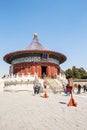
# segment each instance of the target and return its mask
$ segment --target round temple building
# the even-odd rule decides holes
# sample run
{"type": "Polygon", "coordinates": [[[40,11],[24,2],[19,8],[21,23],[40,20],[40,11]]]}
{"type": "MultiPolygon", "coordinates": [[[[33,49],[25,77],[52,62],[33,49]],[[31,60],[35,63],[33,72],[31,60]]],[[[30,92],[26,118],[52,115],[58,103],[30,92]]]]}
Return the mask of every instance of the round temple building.
{"type": "Polygon", "coordinates": [[[10,54],[7,54],[3,57],[4,61],[10,64],[11,64],[10,67],[10,75],[15,75],[16,77],[16,75],[20,77],[23,75],[26,76],[31,75],[35,75],[36,73],[38,77],[43,78],[44,75],[48,76],[46,77],[50,77],[54,78],[56,76],[54,75],[59,75],[60,73],[60,64],[61,64],[66,61],[66,57],[65,55],[58,52],[52,51],[48,49],[47,49],[38,41],[38,37],[36,33],[35,32],[34,37],[32,41],[25,49],[9,53],[10,54]]]}

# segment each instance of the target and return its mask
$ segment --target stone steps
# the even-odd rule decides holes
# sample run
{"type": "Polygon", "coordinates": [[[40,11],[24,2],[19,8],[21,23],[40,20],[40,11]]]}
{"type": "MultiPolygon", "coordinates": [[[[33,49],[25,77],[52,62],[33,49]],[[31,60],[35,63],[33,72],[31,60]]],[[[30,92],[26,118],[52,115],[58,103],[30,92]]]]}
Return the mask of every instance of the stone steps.
{"type": "Polygon", "coordinates": [[[61,85],[57,83],[59,82],[57,82],[53,79],[47,78],[46,80],[48,85],[49,85],[53,92],[54,93],[62,92],[63,90],[64,89],[60,86],[61,85]]]}

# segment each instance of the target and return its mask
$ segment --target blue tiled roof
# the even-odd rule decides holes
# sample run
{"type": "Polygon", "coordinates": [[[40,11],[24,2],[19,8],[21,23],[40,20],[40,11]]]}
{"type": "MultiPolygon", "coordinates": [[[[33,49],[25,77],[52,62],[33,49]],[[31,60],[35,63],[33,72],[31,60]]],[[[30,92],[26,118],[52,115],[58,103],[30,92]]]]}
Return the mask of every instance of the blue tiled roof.
{"type": "Polygon", "coordinates": [[[37,36],[35,35],[32,42],[23,50],[49,50],[45,48],[38,40],[37,36]]]}

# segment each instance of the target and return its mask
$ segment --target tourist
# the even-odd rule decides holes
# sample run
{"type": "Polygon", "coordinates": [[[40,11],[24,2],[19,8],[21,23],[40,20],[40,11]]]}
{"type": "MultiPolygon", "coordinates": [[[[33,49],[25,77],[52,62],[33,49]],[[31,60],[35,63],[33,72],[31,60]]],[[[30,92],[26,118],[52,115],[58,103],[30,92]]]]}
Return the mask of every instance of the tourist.
{"type": "Polygon", "coordinates": [[[35,83],[33,86],[34,94],[35,95],[36,94],[35,85],[36,87],[35,83]]]}
{"type": "Polygon", "coordinates": [[[66,88],[64,84],[63,87],[64,93],[66,93],[66,88]]]}
{"type": "Polygon", "coordinates": [[[44,88],[44,92],[46,92],[46,90],[47,84],[45,80],[44,80],[43,84],[44,88]]]}
{"type": "Polygon", "coordinates": [[[84,92],[87,92],[87,84],[86,84],[84,85],[83,86],[84,92]]]}
{"type": "Polygon", "coordinates": [[[78,84],[78,89],[77,94],[80,94],[81,92],[81,86],[82,85],[78,84]]]}
{"type": "Polygon", "coordinates": [[[66,86],[66,94],[69,95],[70,95],[70,91],[71,89],[68,83],[66,86]]]}

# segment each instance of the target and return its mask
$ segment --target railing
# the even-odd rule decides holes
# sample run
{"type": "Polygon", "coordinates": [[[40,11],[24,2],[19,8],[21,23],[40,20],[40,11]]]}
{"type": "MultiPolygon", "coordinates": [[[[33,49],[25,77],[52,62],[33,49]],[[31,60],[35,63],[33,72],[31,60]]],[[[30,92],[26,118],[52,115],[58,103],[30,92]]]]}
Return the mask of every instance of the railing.
{"type": "Polygon", "coordinates": [[[32,77],[10,77],[2,79],[4,83],[4,87],[13,85],[17,85],[28,84],[26,85],[30,84],[33,84],[35,81],[35,76],[30,76],[32,77]]]}
{"type": "Polygon", "coordinates": [[[28,81],[30,80],[25,81],[21,80],[19,81],[16,80],[12,81],[6,81],[4,82],[4,86],[17,85],[28,84],[26,85],[30,84],[33,84],[35,82],[33,81],[28,81]]]}

